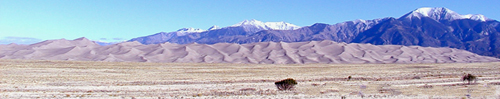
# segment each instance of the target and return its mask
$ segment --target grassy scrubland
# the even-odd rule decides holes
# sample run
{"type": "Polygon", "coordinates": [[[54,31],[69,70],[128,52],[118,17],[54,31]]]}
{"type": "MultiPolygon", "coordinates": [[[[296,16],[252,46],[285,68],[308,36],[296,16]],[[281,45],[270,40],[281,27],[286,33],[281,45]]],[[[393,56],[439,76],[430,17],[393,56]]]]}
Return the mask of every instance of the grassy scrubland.
{"type": "Polygon", "coordinates": [[[26,60],[0,60],[0,98],[332,98],[349,97],[353,98],[370,97],[395,98],[500,98],[500,63],[461,63],[439,64],[213,64],[191,63],[149,63],[127,62],[96,62],[74,61],[26,60]],[[287,78],[294,78],[298,83],[292,91],[279,91],[273,83],[287,78]],[[462,75],[471,74],[477,76],[477,82],[470,84],[462,80],[462,75]]]}

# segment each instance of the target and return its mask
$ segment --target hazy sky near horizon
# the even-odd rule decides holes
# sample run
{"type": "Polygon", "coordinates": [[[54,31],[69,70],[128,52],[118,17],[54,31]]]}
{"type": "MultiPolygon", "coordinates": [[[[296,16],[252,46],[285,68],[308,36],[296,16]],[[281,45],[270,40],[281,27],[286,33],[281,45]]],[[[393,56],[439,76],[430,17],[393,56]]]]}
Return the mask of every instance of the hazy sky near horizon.
{"type": "Polygon", "coordinates": [[[411,11],[421,7],[444,7],[452,10],[460,14],[482,14],[491,19],[500,20],[499,6],[500,0],[0,0],[0,44],[6,44],[14,42],[21,43],[29,43],[52,39],[75,39],[81,37],[86,37],[92,40],[113,41],[118,41],[127,40],[137,37],[151,35],[160,32],[171,32],[183,28],[191,27],[195,28],[206,29],[214,25],[224,27],[232,25],[245,20],[254,19],[265,22],[278,22],[282,21],[294,24],[300,26],[307,26],[317,23],[323,23],[332,24],[359,19],[367,20],[388,17],[399,17],[411,11]]]}

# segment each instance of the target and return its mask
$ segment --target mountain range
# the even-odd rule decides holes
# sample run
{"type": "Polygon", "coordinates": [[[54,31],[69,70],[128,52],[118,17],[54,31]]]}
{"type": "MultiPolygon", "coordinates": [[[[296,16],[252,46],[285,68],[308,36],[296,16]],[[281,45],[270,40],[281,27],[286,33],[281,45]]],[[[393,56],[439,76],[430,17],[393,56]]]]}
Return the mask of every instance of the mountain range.
{"type": "Polygon", "coordinates": [[[473,14],[461,15],[449,9],[440,7],[434,8],[425,7],[419,8],[404,15],[398,18],[391,17],[369,20],[357,20],[344,22],[331,25],[331,24],[316,23],[310,26],[301,27],[285,22],[263,22],[255,20],[247,20],[228,27],[222,27],[214,26],[207,30],[195,29],[191,28],[183,29],[173,32],[164,32],[142,37],[134,38],[128,41],[137,41],[143,44],[160,44],[166,42],[180,44],[186,44],[195,43],[202,44],[233,43],[244,44],[260,42],[300,42],[330,40],[335,42],[356,43],[365,43],[377,45],[400,45],[411,46],[413,45],[427,47],[447,47],[461,49],[482,55],[500,57],[500,30],[499,21],[491,19],[479,14],[471,15],[473,14]]]}
{"type": "Polygon", "coordinates": [[[462,15],[445,8],[419,8],[398,18],[391,17],[369,20],[357,20],[344,22],[331,25],[320,23],[302,27],[284,22],[263,22],[256,20],[248,20],[226,27],[213,26],[207,29],[183,28],[173,32],[162,32],[147,36],[135,38],[128,41],[120,43],[92,41],[84,37],[73,40],[60,39],[56,40],[48,40],[33,44],[27,45],[10,44],[6,45],[0,45],[0,59],[31,59],[54,60],[103,61],[152,62],[208,63],[248,63],[271,64],[335,63],[444,63],[467,62],[498,62],[500,59],[493,57],[500,57],[499,41],[500,29],[499,22],[488,18],[482,15],[462,15]]]}

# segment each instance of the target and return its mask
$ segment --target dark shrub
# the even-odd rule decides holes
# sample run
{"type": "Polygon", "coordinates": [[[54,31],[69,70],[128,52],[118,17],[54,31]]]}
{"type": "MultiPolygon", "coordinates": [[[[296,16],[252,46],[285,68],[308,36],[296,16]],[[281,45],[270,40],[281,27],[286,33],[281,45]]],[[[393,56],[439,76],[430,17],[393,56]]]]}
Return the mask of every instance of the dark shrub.
{"type": "Polygon", "coordinates": [[[293,86],[298,84],[297,83],[294,79],[290,78],[282,80],[281,81],[275,82],[275,84],[279,90],[291,90],[295,87],[293,86]]]}
{"type": "Polygon", "coordinates": [[[463,81],[467,80],[469,85],[470,83],[471,85],[471,81],[476,81],[477,79],[477,77],[471,74],[466,74],[468,75],[465,75],[462,77],[463,81]]]}
{"type": "Polygon", "coordinates": [[[417,76],[416,76],[411,79],[421,79],[421,77],[417,76]]]}
{"type": "Polygon", "coordinates": [[[433,86],[431,85],[426,84],[420,87],[424,88],[433,88],[433,86]]]}

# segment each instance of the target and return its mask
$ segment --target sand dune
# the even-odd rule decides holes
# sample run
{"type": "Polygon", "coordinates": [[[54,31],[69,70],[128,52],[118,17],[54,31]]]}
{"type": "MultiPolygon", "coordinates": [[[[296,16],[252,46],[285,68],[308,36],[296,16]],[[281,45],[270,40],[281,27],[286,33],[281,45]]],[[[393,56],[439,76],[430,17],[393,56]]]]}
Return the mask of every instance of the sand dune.
{"type": "Polygon", "coordinates": [[[211,45],[203,44],[186,44],[182,45],[169,43],[145,45],[138,42],[127,42],[106,46],[101,46],[85,38],[80,38],[73,40],[50,40],[30,45],[17,45],[13,44],[7,45],[0,45],[0,59],[31,59],[54,60],[71,60],[94,61],[119,61],[142,62],[169,62],[192,63],[253,63],[268,64],[323,63],[443,63],[466,62],[485,62],[500,61],[500,59],[485,56],[481,56],[467,51],[449,48],[438,48],[414,46],[386,45],[359,44],[353,43],[349,44],[330,41],[315,41],[290,43],[280,42],[263,42],[248,44],[243,44],[221,43],[211,45]]]}

